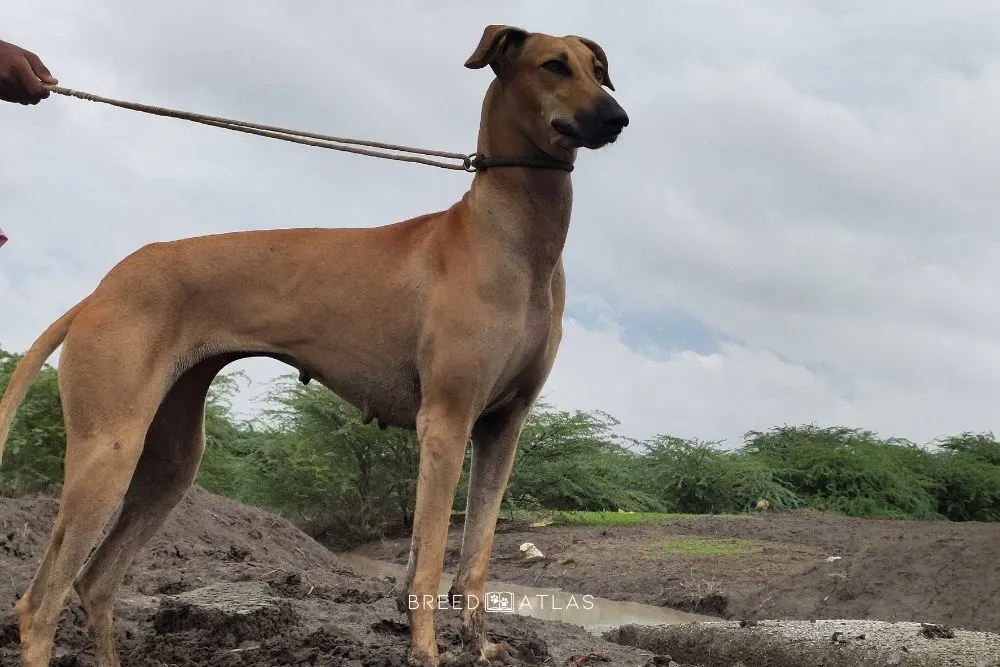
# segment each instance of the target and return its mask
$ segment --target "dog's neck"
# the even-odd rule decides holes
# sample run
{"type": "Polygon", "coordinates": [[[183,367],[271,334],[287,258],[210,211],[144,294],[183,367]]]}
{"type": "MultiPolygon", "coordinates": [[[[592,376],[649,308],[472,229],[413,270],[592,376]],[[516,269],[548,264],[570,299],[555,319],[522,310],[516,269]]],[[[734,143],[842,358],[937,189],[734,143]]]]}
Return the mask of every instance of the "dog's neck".
{"type": "MultiPolygon", "coordinates": [[[[567,236],[572,206],[572,186],[569,172],[559,169],[507,166],[490,168],[475,175],[467,200],[477,226],[476,233],[495,238],[503,252],[519,256],[542,278],[552,273],[561,257],[567,236]]],[[[507,100],[500,89],[499,80],[493,80],[484,99],[477,148],[479,154],[489,157],[511,157],[561,160],[572,163],[577,155],[575,149],[550,155],[540,149],[518,127],[518,115],[524,114],[507,100]]]]}

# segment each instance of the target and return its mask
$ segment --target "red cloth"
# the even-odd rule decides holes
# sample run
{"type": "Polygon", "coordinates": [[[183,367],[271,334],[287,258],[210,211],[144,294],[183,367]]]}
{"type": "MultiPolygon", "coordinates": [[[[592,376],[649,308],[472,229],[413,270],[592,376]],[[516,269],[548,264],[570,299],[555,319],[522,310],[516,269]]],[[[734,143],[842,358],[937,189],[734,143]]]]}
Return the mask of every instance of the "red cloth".
{"type": "Polygon", "coordinates": [[[1,248],[8,239],[8,237],[4,234],[2,229],[0,229],[0,246],[1,248]]]}

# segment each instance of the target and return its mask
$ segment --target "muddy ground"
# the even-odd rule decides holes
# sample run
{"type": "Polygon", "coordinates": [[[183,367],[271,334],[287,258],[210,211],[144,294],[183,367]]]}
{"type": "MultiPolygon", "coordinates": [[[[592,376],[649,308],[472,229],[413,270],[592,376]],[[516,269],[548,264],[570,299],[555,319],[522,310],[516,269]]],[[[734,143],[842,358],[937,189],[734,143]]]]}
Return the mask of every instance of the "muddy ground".
{"type": "MultiPolygon", "coordinates": [[[[855,520],[805,511],[743,517],[673,520],[639,526],[608,528],[528,527],[503,521],[495,544],[490,579],[677,608],[732,619],[870,619],[937,623],[955,628],[1000,631],[1000,525],[855,520]],[[545,558],[526,563],[518,548],[525,541],[540,547],[545,558]]],[[[394,608],[395,580],[361,571],[275,515],[193,489],[131,569],[119,601],[117,627],[124,667],[254,667],[294,665],[403,665],[408,645],[406,618],[394,608]]],[[[766,624],[752,625],[723,662],[703,657],[719,656],[722,639],[677,635],[619,632],[608,636],[623,643],[605,642],[574,625],[494,613],[487,621],[494,640],[510,644],[516,665],[670,665],[667,652],[705,667],[801,667],[800,658],[780,658],[764,643],[751,650],[746,642],[765,635],[766,624]]],[[[18,638],[11,607],[27,585],[45,545],[58,506],[54,498],[0,499],[0,666],[18,665],[18,638]]],[[[54,666],[93,666],[92,645],[74,592],[60,620],[54,666]]],[[[409,544],[402,538],[367,545],[354,552],[404,564],[409,544]]],[[[441,651],[458,649],[456,612],[440,612],[441,651]]],[[[454,571],[461,527],[454,527],[446,567],[454,571]]],[[[858,666],[861,662],[826,662],[821,664],[858,666]]],[[[835,641],[835,649],[846,661],[848,656],[835,641]]],[[[923,664],[981,664],[937,661],[923,664]]]]}
{"type": "MultiPolygon", "coordinates": [[[[866,520],[806,511],[756,514],[738,518],[695,518],[613,528],[555,527],[526,528],[523,524],[501,524],[494,547],[490,579],[532,586],[556,587],[576,593],[669,607],[732,619],[862,619],[939,623],[967,630],[1000,631],[1000,524],[866,520]],[[518,546],[532,541],[546,558],[526,563],[518,546]],[[733,552],[712,555],[696,552],[733,552]]],[[[404,540],[392,540],[357,548],[359,554],[405,564],[409,544],[404,540]]],[[[446,568],[454,569],[462,532],[457,525],[450,537],[446,568]]]]}
{"type": "MultiPolygon", "coordinates": [[[[117,633],[124,667],[276,667],[290,665],[334,666],[349,665],[395,666],[405,664],[408,641],[406,618],[395,610],[394,581],[360,574],[285,520],[194,488],[131,568],[117,606],[117,633]]],[[[58,506],[53,498],[0,499],[0,666],[19,665],[19,637],[11,608],[26,587],[43,552],[58,506]]],[[[527,665],[590,665],[601,655],[601,664],[628,665],[669,664],[649,651],[608,643],[575,626],[504,614],[492,615],[489,627],[494,640],[509,643],[516,663],[527,665]]],[[[60,622],[53,664],[62,667],[88,667],[94,664],[92,646],[76,594],[72,593],[60,622]]],[[[441,651],[457,649],[457,612],[441,612],[439,642],[441,651]]]]}

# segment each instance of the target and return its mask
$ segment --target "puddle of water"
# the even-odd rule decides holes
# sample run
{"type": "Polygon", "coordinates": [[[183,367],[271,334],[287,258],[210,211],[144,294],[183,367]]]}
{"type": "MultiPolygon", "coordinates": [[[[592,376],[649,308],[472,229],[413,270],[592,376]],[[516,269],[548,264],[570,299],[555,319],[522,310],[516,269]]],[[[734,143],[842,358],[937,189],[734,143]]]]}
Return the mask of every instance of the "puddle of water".
{"type": "MultiPolygon", "coordinates": [[[[636,603],[611,600],[582,593],[571,593],[555,588],[543,588],[489,581],[486,587],[487,600],[484,604],[489,612],[493,607],[499,612],[514,613],[539,619],[560,621],[580,626],[593,632],[602,632],[624,624],[647,625],[673,625],[696,621],[718,621],[718,618],[636,603]]],[[[372,559],[354,554],[338,554],[349,564],[362,573],[380,578],[391,576],[401,581],[405,575],[405,566],[372,559]]],[[[443,595],[447,594],[452,581],[451,575],[444,573],[439,592],[443,595]]]]}

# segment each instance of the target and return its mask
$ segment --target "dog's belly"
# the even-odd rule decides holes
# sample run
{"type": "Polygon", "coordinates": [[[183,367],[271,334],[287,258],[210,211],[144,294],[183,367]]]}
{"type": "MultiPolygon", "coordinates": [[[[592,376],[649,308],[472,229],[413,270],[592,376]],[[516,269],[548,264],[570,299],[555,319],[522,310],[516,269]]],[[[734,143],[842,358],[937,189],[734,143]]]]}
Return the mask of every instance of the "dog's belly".
{"type": "Polygon", "coordinates": [[[381,360],[382,363],[363,364],[354,359],[344,357],[329,359],[324,355],[303,355],[296,357],[298,367],[312,378],[361,411],[363,420],[367,422],[375,420],[382,425],[411,429],[415,428],[416,418],[420,405],[420,395],[419,382],[415,368],[411,364],[381,360]]]}
{"type": "MultiPolygon", "coordinates": [[[[415,358],[401,349],[393,349],[391,353],[381,345],[360,348],[329,343],[324,345],[293,351],[294,364],[302,371],[360,410],[364,421],[376,421],[383,425],[414,429],[422,398],[421,382],[415,358]]],[[[487,414],[503,408],[518,396],[530,396],[536,393],[537,385],[547,375],[551,362],[546,353],[549,344],[551,312],[535,318],[536,326],[497,336],[501,340],[507,337],[509,345],[500,357],[506,360],[499,365],[469,361],[472,366],[487,367],[494,365],[494,372],[478,379],[492,384],[480,414],[487,414]]]]}

